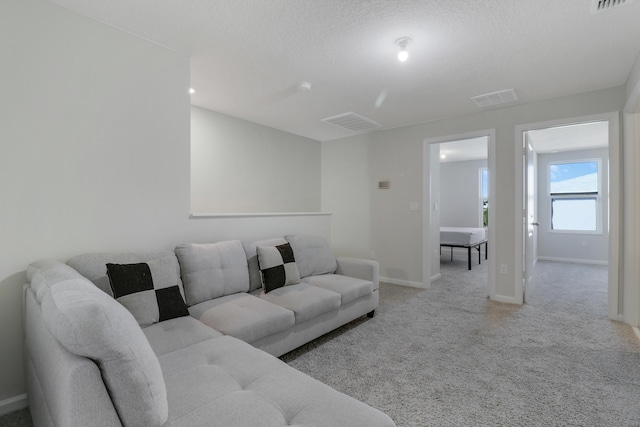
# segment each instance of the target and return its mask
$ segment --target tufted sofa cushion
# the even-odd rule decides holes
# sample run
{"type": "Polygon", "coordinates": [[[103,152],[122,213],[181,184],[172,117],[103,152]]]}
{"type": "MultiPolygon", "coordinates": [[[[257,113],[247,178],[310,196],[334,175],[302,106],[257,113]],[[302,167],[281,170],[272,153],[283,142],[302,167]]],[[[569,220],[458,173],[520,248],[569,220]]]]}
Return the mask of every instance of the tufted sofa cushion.
{"type": "Polygon", "coordinates": [[[300,283],[279,288],[267,293],[263,291],[254,291],[253,295],[255,295],[269,302],[285,308],[294,312],[296,325],[333,310],[337,310],[341,304],[341,294],[332,291],[304,283],[300,283]]]}
{"type": "Polygon", "coordinates": [[[232,337],[224,336],[196,344],[160,357],[160,363],[167,383],[169,408],[169,419],[167,424],[173,427],[201,427],[215,425],[225,426],[268,427],[294,426],[317,427],[324,426],[379,427],[395,425],[388,416],[365,404],[342,394],[288,366],[284,362],[232,337]]]}
{"type": "Polygon", "coordinates": [[[226,335],[230,335],[249,343],[273,334],[287,330],[295,325],[295,317],[292,311],[268,302],[255,296],[243,293],[239,293],[206,301],[189,308],[190,314],[203,323],[226,335]]]}
{"type": "Polygon", "coordinates": [[[295,256],[296,262],[301,278],[322,274],[335,273],[337,268],[337,262],[335,257],[332,253],[328,243],[324,238],[318,236],[306,235],[289,235],[284,237],[291,245],[295,256]]]}
{"type": "Polygon", "coordinates": [[[369,295],[373,292],[373,284],[371,281],[359,279],[343,275],[329,274],[322,275],[310,276],[303,279],[303,282],[341,294],[341,304],[344,305],[349,303],[361,297],[369,295]]]}
{"type": "Polygon", "coordinates": [[[209,327],[190,316],[186,316],[164,321],[145,327],[142,330],[155,354],[159,356],[202,341],[221,336],[221,333],[209,327]]]}
{"type": "Polygon", "coordinates": [[[79,255],[71,258],[66,263],[82,275],[90,280],[99,288],[113,297],[113,295],[107,274],[106,263],[120,264],[143,263],[153,263],[154,269],[162,274],[157,278],[165,283],[177,284],[180,288],[182,294],[184,295],[180,273],[180,267],[177,259],[174,253],[169,251],[163,251],[159,252],[121,253],[91,253],[79,255]]]}
{"type": "Polygon", "coordinates": [[[176,247],[175,252],[178,258],[186,295],[186,301],[188,306],[219,297],[249,290],[249,275],[247,265],[247,259],[242,244],[239,240],[205,244],[183,244],[176,247]]]}
{"type": "Polygon", "coordinates": [[[35,292],[37,301],[41,302],[44,296],[55,283],[70,279],[85,279],[82,275],[72,268],[65,264],[54,260],[42,260],[33,263],[28,266],[26,273],[31,287],[35,292]]]}

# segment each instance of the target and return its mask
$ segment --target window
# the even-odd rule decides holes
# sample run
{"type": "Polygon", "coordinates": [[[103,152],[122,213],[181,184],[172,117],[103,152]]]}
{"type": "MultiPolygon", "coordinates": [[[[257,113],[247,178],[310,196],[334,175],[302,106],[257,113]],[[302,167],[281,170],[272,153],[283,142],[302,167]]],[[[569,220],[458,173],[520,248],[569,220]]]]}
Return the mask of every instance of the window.
{"type": "Polygon", "coordinates": [[[600,211],[599,178],[600,164],[599,160],[565,163],[555,163],[549,165],[549,190],[551,202],[551,229],[555,231],[596,233],[600,231],[600,211]]]}

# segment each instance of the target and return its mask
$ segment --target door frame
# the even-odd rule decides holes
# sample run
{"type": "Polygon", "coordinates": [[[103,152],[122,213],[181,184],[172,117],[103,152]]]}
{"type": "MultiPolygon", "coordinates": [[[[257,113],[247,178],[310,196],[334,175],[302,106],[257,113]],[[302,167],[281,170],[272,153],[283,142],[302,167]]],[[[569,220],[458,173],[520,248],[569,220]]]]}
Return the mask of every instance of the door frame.
{"type": "MultiPolygon", "coordinates": [[[[437,144],[480,137],[488,137],[487,152],[487,166],[489,178],[489,189],[488,200],[489,206],[495,206],[496,184],[496,152],[495,145],[496,133],[495,128],[488,129],[424,139],[423,144],[423,241],[422,249],[423,257],[422,263],[423,267],[423,286],[428,289],[432,281],[437,280],[440,276],[432,277],[431,270],[431,255],[434,250],[439,251],[435,246],[435,236],[431,237],[431,218],[432,200],[431,189],[430,148],[432,144],[437,144]]],[[[488,294],[491,299],[496,299],[496,287],[495,272],[496,268],[495,243],[495,215],[489,214],[488,235],[488,294]]]]}
{"type": "MultiPolygon", "coordinates": [[[[622,308],[619,301],[619,295],[621,295],[620,270],[620,225],[622,220],[621,213],[621,188],[620,121],[619,112],[606,113],[541,122],[517,125],[515,129],[515,222],[516,229],[514,250],[518,253],[523,250],[523,230],[522,209],[525,195],[523,189],[523,134],[528,131],[575,124],[599,121],[608,121],[609,125],[609,225],[608,290],[608,314],[611,319],[620,320],[622,308]]],[[[523,288],[522,284],[523,272],[523,257],[516,256],[514,268],[515,284],[515,299],[518,304],[523,304],[523,288]]]]}

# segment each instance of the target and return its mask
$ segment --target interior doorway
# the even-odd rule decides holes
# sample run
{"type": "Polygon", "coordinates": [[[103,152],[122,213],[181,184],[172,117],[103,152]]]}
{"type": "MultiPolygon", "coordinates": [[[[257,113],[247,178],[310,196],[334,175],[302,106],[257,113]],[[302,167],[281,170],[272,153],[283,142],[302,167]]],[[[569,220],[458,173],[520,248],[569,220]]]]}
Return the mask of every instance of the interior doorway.
{"type": "Polygon", "coordinates": [[[424,140],[424,155],[425,187],[423,217],[424,230],[423,241],[423,275],[427,284],[441,278],[440,262],[444,259],[455,261],[456,267],[465,271],[469,268],[478,270],[478,263],[482,263],[481,267],[488,269],[485,288],[488,296],[495,296],[494,268],[495,264],[494,248],[491,243],[495,230],[494,219],[490,213],[493,195],[495,195],[495,182],[491,178],[495,172],[495,132],[491,130],[481,131],[424,140]],[[457,242],[453,245],[441,247],[441,226],[457,230],[465,229],[474,230],[456,234],[462,239],[467,238],[475,239],[481,229],[484,244],[468,246],[476,242],[457,242]]]}
{"type": "Polygon", "coordinates": [[[522,231],[516,244],[524,255],[516,267],[516,298],[525,303],[528,291],[536,284],[532,280],[533,268],[538,260],[554,261],[608,266],[608,309],[610,317],[618,318],[618,272],[619,214],[619,147],[616,113],[520,126],[516,130],[518,160],[515,165],[522,171],[517,175],[523,182],[516,183],[517,221],[522,231]]]}

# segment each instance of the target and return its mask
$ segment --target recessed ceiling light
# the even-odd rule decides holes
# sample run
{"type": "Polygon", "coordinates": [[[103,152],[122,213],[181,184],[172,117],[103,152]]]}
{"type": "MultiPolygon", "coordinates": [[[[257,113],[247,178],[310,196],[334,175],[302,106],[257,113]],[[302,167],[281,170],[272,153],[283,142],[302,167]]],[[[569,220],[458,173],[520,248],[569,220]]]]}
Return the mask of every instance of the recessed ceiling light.
{"type": "Polygon", "coordinates": [[[196,91],[192,88],[189,89],[189,94],[194,94],[195,92],[196,91]]]}
{"type": "Polygon", "coordinates": [[[441,159],[445,159],[446,157],[446,155],[445,154],[441,154],[440,157],[441,159]]]}

